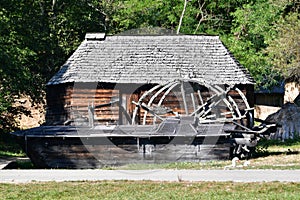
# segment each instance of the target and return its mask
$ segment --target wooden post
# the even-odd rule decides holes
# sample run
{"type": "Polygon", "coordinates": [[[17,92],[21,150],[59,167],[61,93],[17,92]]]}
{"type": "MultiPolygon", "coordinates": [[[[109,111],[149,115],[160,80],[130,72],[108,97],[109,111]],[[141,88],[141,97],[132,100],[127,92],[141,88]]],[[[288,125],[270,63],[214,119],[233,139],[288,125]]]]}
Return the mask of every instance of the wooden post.
{"type": "Polygon", "coordinates": [[[203,105],[204,101],[203,103],[203,98],[202,98],[200,90],[197,91],[201,105],[203,105]]]}
{"type": "Polygon", "coordinates": [[[196,110],[196,105],[195,100],[194,93],[191,93],[191,100],[192,98],[193,108],[195,112],[196,110]]]}
{"type": "Polygon", "coordinates": [[[181,85],[181,91],[183,99],[184,107],[186,116],[187,114],[188,116],[188,108],[186,100],[186,96],[184,86],[184,82],[182,82],[181,85]]]}
{"type": "Polygon", "coordinates": [[[89,121],[89,125],[90,127],[94,127],[94,106],[92,102],[92,105],[88,105],[88,111],[89,121]]]}
{"type": "Polygon", "coordinates": [[[127,104],[127,94],[122,92],[125,92],[120,90],[122,89],[119,89],[119,98],[117,103],[118,107],[119,117],[118,124],[121,125],[131,123],[131,118],[127,112],[128,107],[127,104]]]}
{"type": "Polygon", "coordinates": [[[123,120],[122,109],[120,109],[121,106],[123,106],[123,95],[121,90],[119,90],[119,116],[118,124],[121,125],[123,124],[123,120]]]}

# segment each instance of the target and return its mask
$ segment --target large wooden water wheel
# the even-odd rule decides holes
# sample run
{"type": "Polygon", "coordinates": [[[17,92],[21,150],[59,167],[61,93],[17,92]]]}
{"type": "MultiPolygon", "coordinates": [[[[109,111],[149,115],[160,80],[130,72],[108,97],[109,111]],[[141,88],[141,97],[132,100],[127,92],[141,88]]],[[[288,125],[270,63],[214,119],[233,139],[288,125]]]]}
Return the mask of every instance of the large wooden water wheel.
{"type": "MultiPolygon", "coordinates": [[[[140,108],[144,110],[142,113],[142,124],[146,124],[151,120],[146,120],[152,116],[151,122],[156,123],[165,119],[166,117],[182,115],[189,116],[195,116],[198,120],[200,125],[204,123],[217,123],[234,122],[243,124],[247,118],[247,126],[250,127],[253,125],[251,111],[254,110],[250,107],[244,94],[238,87],[228,85],[226,86],[212,85],[197,81],[174,81],[161,85],[157,85],[142,94],[137,103],[133,102],[136,106],[132,118],[136,119],[140,108]]],[[[132,123],[136,123],[135,119],[132,123]]]]}

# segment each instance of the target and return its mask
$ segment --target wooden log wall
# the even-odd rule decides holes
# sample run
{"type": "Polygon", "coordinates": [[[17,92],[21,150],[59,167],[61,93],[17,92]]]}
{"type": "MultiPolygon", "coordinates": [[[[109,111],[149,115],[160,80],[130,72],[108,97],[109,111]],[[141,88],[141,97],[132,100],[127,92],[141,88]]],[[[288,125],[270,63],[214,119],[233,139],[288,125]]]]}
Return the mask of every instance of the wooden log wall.
{"type": "MultiPolygon", "coordinates": [[[[119,91],[111,89],[95,88],[76,88],[71,84],[60,84],[62,85],[49,86],[47,89],[47,104],[46,125],[52,125],[63,124],[69,121],[74,122],[85,124],[89,123],[88,122],[88,107],[93,106],[110,103],[111,101],[119,98],[119,91]]],[[[94,111],[95,115],[94,116],[95,121],[104,124],[114,124],[118,121],[119,117],[119,110],[118,106],[112,106],[97,108],[94,111]]]]}
{"type": "MultiPolygon", "coordinates": [[[[111,86],[103,86],[95,88],[83,87],[74,89],[73,84],[62,84],[58,85],[47,86],[47,101],[46,124],[49,125],[54,125],[63,124],[67,122],[73,122],[77,120],[78,123],[88,124],[88,106],[105,104],[115,100],[119,100],[120,93],[124,101],[124,97],[127,101],[125,102],[121,102],[131,117],[136,106],[131,102],[133,101],[137,102],[139,98],[143,93],[135,94],[130,94],[122,93],[122,94],[111,86]]],[[[95,116],[94,114],[95,123],[104,124],[122,124],[129,123],[123,118],[121,123],[120,120],[120,108],[116,105],[104,107],[95,109],[95,116]]],[[[181,114],[185,113],[182,95],[181,96],[180,91],[176,90],[170,93],[163,102],[163,106],[170,108],[175,112],[181,114]]],[[[254,105],[254,89],[252,85],[238,85],[239,89],[245,94],[251,107],[254,105]]],[[[187,108],[190,114],[194,110],[193,101],[198,105],[201,100],[196,92],[194,94],[194,101],[191,97],[191,93],[186,93],[187,108]]],[[[232,90],[229,93],[239,106],[240,110],[244,110],[245,108],[242,100],[236,91],[232,90]]],[[[136,120],[142,125],[145,110],[140,108],[136,120]]],[[[205,103],[211,94],[206,90],[202,90],[201,95],[205,103]]],[[[148,113],[146,120],[146,124],[153,124],[153,115],[148,113]]],[[[163,94],[161,94],[152,102],[157,105],[163,94]]],[[[148,95],[144,102],[147,104],[152,96],[148,95]]]]}
{"type": "Polygon", "coordinates": [[[69,108],[71,103],[71,99],[73,88],[73,84],[61,84],[59,85],[52,85],[47,87],[46,96],[47,105],[46,112],[46,125],[56,125],[63,124],[69,117],[69,108]]]}

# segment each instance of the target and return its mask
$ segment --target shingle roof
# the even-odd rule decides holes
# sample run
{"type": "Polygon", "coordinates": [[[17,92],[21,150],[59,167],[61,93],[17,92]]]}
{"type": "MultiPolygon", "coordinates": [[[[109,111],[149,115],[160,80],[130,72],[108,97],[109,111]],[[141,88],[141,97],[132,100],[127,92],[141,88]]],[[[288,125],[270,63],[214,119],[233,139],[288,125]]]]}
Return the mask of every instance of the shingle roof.
{"type": "Polygon", "coordinates": [[[145,36],[108,36],[102,39],[95,35],[88,35],[78,48],[55,75],[49,80],[48,85],[72,82],[97,82],[120,83],[164,83],[173,80],[186,78],[199,79],[206,81],[207,83],[222,84],[226,83],[231,84],[253,84],[254,82],[252,78],[245,68],[239,64],[220,40],[218,36],[183,35],[145,36]]]}

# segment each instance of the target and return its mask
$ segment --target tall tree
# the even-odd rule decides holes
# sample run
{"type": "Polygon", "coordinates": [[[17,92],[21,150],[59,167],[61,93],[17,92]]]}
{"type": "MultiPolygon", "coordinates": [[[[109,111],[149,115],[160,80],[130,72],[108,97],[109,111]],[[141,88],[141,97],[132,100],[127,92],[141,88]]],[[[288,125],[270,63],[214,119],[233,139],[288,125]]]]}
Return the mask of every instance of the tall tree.
{"type": "Polygon", "coordinates": [[[281,75],[268,60],[268,56],[265,50],[268,46],[268,42],[276,38],[277,34],[276,30],[273,28],[273,24],[276,23],[284,11],[285,5],[275,3],[271,0],[259,0],[254,3],[246,4],[241,8],[239,8],[231,14],[234,17],[233,24],[230,35],[222,38],[235,56],[250,72],[255,79],[258,85],[267,87],[278,83],[281,75]]]}
{"type": "Polygon", "coordinates": [[[270,61],[275,68],[281,71],[287,80],[292,81],[297,81],[300,85],[300,14],[297,12],[292,12],[287,15],[281,18],[275,27],[278,32],[278,37],[271,41],[267,49],[269,56],[270,61]]]}
{"type": "Polygon", "coordinates": [[[112,0],[102,0],[103,9],[106,14],[107,20],[107,29],[109,33],[113,34],[132,29],[147,27],[161,27],[173,30],[177,30],[180,23],[180,32],[187,34],[221,34],[230,32],[231,22],[233,18],[229,13],[233,12],[237,7],[241,6],[249,0],[220,0],[217,2],[214,0],[174,0],[170,1],[160,0],[130,0],[126,1],[112,0]],[[184,7],[185,11],[181,20],[181,18],[184,7]]]}
{"type": "Polygon", "coordinates": [[[101,10],[101,5],[98,0],[72,0],[58,1],[28,0],[4,0],[0,2],[0,73],[1,77],[0,84],[0,131],[9,131],[13,128],[15,124],[13,119],[19,114],[24,112],[24,108],[13,106],[14,101],[21,95],[25,94],[30,96],[35,100],[42,99],[45,83],[57,70],[71,53],[75,50],[84,37],[85,32],[104,31],[104,16],[101,10]]]}

